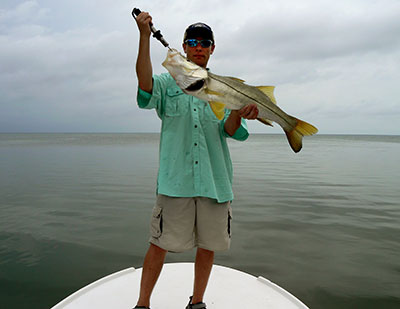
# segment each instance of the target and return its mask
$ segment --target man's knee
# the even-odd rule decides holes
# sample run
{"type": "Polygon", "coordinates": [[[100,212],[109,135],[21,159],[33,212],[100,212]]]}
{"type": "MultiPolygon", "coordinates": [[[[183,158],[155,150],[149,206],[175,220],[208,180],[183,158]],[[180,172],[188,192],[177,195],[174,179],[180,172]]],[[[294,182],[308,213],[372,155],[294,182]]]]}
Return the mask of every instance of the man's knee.
{"type": "Polygon", "coordinates": [[[198,253],[208,255],[213,255],[214,253],[214,251],[199,247],[197,249],[198,253]]]}
{"type": "Polygon", "coordinates": [[[154,253],[158,253],[163,254],[167,253],[167,250],[164,249],[152,243],[150,243],[149,251],[150,250],[154,252],[154,253]]]}

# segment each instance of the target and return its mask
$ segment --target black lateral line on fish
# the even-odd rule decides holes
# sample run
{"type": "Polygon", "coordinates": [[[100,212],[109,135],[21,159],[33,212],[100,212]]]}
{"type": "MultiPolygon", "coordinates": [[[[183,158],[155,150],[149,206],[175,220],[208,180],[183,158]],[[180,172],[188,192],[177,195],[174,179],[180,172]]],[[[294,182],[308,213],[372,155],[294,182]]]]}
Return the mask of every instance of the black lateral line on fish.
{"type": "Polygon", "coordinates": [[[278,116],[285,122],[290,126],[292,126],[292,124],[291,124],[278,114],[273,111],[272,109],[267,106],[266,106],[257,100],[246,94],[233,87],[224,81],[217,78],[216,78],[214,74],[211,76],[209,73],[209,77],[214,79],[224,84],[234,90],[238,92],[244,96],[256,102],[257,102],[264,107],[269,110],[274,114],[278,116]]]}

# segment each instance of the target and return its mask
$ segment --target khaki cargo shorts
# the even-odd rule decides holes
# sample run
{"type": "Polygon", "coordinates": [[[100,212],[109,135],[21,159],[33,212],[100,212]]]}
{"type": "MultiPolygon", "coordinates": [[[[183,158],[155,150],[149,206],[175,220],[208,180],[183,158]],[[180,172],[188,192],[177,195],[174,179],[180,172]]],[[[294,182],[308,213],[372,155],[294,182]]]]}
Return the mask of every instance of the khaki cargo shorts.
{"type": "Polygon", "coordinates": [[[228,250],[230,246],[232,211],[230,202],[222,203],[217,203],[216,200],[204,197],[171,197],[158,194],[157,201],[152,213],[150,233],[152,233],[149,242],[169,252],[182,252],[197,247],[213,251],[217,251],[228,250]]]}

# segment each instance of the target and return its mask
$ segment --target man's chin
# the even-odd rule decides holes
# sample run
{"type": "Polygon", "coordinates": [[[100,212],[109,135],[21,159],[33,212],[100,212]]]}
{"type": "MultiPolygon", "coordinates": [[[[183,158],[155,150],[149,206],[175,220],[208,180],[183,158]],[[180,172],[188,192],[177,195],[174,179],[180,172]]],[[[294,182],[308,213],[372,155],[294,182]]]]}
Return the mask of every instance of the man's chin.
{"type": "Polygon", "coordinates": [[[192,60],[194,63],[202,67],[206,65],[206,60],[203,58],[196,58],[192,60]]]}

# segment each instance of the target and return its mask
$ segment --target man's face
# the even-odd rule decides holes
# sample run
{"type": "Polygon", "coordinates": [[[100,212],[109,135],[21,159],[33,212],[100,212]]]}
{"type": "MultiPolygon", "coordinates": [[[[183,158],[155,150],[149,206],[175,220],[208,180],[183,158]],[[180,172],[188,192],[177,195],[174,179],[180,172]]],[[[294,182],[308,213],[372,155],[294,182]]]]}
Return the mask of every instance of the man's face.
{"type": "MultiPolygon", "coordinates": [[[[183,49],[186,54],[188,60],[192,61],[193,62],[202,67],[206,68],[209,59],[215,48],[215,45],[211,45],[210,47],[202,47],[200,43],[198,43],[196,47],[191,47],[183,42],[183,49]]],[[[201,37],[200,37],[195,38],[199,41],[200,41],[204,38],[201,37]]]]}

